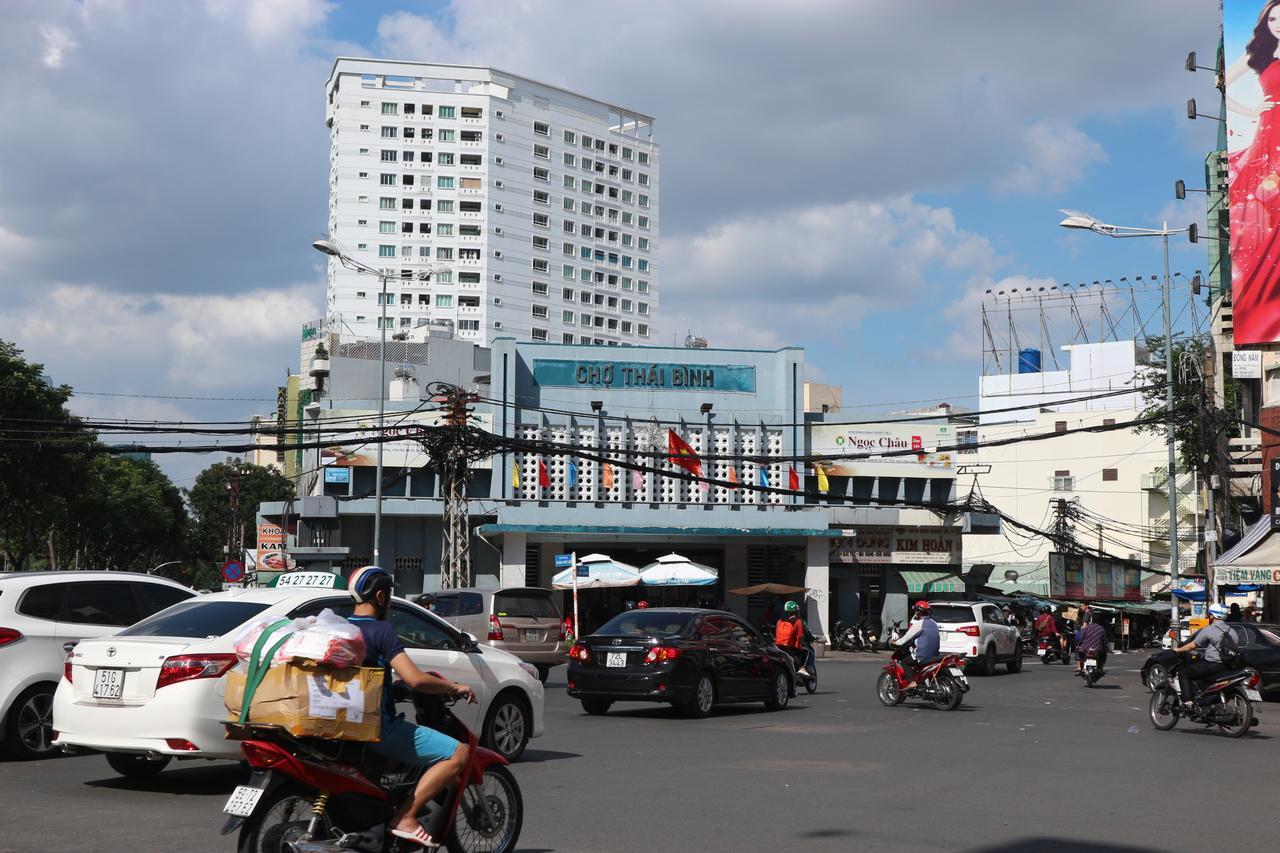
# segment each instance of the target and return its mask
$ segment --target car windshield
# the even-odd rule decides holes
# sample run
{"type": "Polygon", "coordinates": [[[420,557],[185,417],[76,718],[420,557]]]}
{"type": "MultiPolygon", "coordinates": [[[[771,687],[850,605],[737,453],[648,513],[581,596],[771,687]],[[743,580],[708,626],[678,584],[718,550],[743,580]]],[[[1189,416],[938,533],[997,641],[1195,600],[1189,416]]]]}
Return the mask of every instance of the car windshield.
{"type": "Polygon", "coordinates": [[[137,636],[207,638],[211,639],[225,635],[267,608],[268,604],[259,602],[190,600],[171,607],[140,622],[121,632],[118,636],[137,636]]]}
{"type": "Polygon", "coordinates": [[[965,623],[978,621],[973,608],[968,606],[933,605],[931,609],[934,621],[940,623],[965,623]]]}
{"type": "Polygon", "coordinates": [[[558,619],[559,615],[549,593],[536,591],[520,591],[518,592],[502,592],[495,595],[493,606],[494,614],[500,617],[521,617],[558,619]]]}
{"type": "Polygon", "coordinates": [[[622,613],[610,620],[597,631],[597,635],[643,637],[674,637],[685,633],[693,617],[692,613],[670,612],[649,612],[636,610],[622,613]]]}

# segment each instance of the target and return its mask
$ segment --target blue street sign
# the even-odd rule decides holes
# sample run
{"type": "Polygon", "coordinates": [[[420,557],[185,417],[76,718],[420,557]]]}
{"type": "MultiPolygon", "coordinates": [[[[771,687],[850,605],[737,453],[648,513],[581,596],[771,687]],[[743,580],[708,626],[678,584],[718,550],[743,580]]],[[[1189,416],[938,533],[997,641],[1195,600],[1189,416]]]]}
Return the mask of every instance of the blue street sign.
{"type": "Polygon", "coordinates": [[[581,578],[585,578],[589,577],[589,565],[583,565],[576,566],[576,576],[581,578]]]}
{"type": "Polygon", "coordinates": [[[567,568],[573,565],[573,554],[560,554],[555,556],[555,568],[567,568]]]}

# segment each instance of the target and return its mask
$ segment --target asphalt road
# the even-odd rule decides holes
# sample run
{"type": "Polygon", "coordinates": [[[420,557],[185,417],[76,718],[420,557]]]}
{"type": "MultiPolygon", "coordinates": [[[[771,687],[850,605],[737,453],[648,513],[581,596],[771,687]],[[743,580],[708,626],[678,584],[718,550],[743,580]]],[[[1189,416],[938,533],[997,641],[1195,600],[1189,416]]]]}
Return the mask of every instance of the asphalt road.
{"type": "MultiPolygon", "coordinates": [[[[950,714],[911,704],[882,708],[873,693],[879,662],[866,655],[820,662],[820,691],[775,714],[757,707],[724,709],[706,720],[685,720],[664,706],[620,705],[606,717],[587,717],[563,693],[563,669],[553,672],[548,699],[548,729],[515,768],[527,809],[520,850],[613,853],[668,851],[848,851],[1170,851],[1273,847],[1279,823],[1274,811],[1280,705],[1259,707],[1260,728],[1238,742],[1184,723],[1168,734],[1154,731],[1146,718],[1147,695],[1136,679],[1141,655],[1113,656],[1107,678],[1089,691],[1062,666],[1029,663],[1021,674],[973,678],[962,708],[950,714]]],[[[217,835],[222,803],[241,777],[238,766],[226,763],[178,763],[153,780],[136,784],[116,777],[100,756],[0,764],[0,851],[233,851],[234,841],[217,835]]]]}

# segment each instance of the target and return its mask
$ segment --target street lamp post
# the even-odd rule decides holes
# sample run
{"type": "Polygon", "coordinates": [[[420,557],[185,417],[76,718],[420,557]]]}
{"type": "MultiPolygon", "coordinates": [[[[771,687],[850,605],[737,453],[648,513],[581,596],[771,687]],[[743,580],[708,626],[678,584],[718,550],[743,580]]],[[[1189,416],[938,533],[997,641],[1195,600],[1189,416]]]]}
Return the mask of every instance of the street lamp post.
{"type": "Polygon", "coordinates": [[[316,240],[312,247],[336,260],[344,266],[357,272],[377,276],[381,283],[379,333],[379,361],[380,365],[378,403],[378,439],[376,457],[375,505],[372,560],[374,565],[380,565],[380,542],[382,521],[385,403],[387,388],[386,374],[387,298],[388,275],[350,257],[329,240],[316,240]]]}
{"type": "MultiPolygon", "coordinates": [[[[1170,229],[1166,220],[1161,229],[1135,228],[1104,223],[1090,215],[1072,210],[1060,210],[1067,218],[1060,223],[1061,227],[1086,230],[1114,238],[1145,237],[1160,237],[1163,243],[1164,271],[1162,294],[1166,353],[1165,364],[1166,382],[1169,526],[1169,552],[1170,590],[1177,590],[1179,577],[1178,556],[1176,457],[1174,422],[1174,380],[1169,258],[1169,238],[1171,234],[1187,233],[1194,234],[1194,226],[1170,229]]],[[[1176,626],[1176,612],[1173,620],[1176,626]]]]}

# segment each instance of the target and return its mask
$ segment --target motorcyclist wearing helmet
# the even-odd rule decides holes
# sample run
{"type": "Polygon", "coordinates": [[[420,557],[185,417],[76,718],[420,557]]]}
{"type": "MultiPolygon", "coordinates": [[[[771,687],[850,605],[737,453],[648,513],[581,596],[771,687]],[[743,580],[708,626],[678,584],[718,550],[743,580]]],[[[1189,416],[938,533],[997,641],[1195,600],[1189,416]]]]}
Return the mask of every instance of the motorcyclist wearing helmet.
{"type": "Polygon", "coordinates": [[[1035,629],[1037,639],[1045,638],[1055,643],[1057,642],[1058,632],[1057,623],[1050,607],[1046,605],[1042,608],[1041,613],[1035,621],[1035,629]]]}
{"type": "Polygon", "coordinates": [[[913,607],[913,618],[906,633],[894,644],[901,647],[913,644],[910,657],[901,660],[909,679],[906,689],[910,690],[916,687],[920,665],[937,657],[940,650],[940,636],[938,626],[932,618],[930,604],[926,601],[919,601],[913,607]]]}
{"type": "Polygon", "coordinates": [[[428,767],[419,780],[413,795],[395,812],[390,824],[392,834],[431,849],[438,847],[440,842],[431,838],[417,818],[426,804],[462,775],[469,759],[468,746],[432,728],[414,725],[396,713],[392,691],[392,670],[411,689],[476,702],[472,688],[423,672],[412,662],[393,626],[387,620],[392,594],[392,577],[378,566],[365,566],[353,573],[347,585],[356,604],[350,620],[362,633],[367,648],[363,666],[384,668],[384,678],[380,742],[372,745],[374,751],[402,762],[428,767]]]}
{"type": "Polygon", "coordinates": [[[814,661],[814,654],[807,642],[809,635],[800,613],[800,607],[797,601],[788,600],[784,606],[784,617],[775,625],[775,644],[790,653],[798,659],[803,658],[802,664],[797,671],[797,675],[806,676],[810,675],[814,661]]]}
{"type": "Polygon", "coordinates": [[[1199,684],[1207,682],[1216,676],[1226,672],[1229,668],[1223,657],[1223,639],[1230,636],[1232,644],[1237,641],[1229,625],[1220,619],[1227,611],[1218,604],[1208,610],[1209,624],[1197,631],[1186,643],[1177,646],[1172,650],[1180,655],[1199,651],[1198,659],[1193,659],[1180,670],[1184,699],[1188,699],[1199,684]]]}

